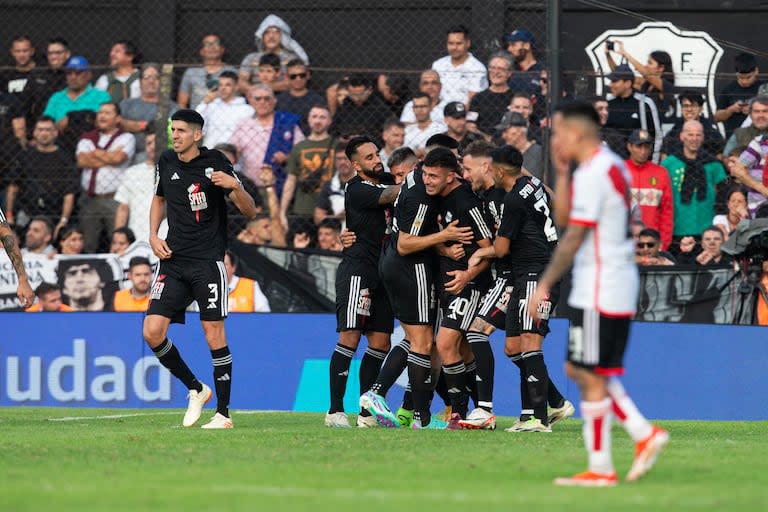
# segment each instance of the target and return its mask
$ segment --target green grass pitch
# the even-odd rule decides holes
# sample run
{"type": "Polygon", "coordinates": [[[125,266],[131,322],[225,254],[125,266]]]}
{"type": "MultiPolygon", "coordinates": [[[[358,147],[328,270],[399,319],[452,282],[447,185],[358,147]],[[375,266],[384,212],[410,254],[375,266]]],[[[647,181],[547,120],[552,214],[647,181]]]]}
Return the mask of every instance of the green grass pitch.
{"type": "MultiPolygon", "coordinates": [[[[713,422],[675,421],[661,422],[671,432],[671,443],[652,472],[642,481],[609,489],[556,488],[551,479],[580,471],[586,467],[579,420],[569,420],[555,426],[553,434],[511,434],[500,430],[513,422],[508,418],[500,419],[498,431],[422,431],[371,429],[330,430],[322,425],[322,415],[294,413],[233,413],[234,431],[207,431],[181,428],[182,411],[151,410],[32,408],[0,408],[0,511],[192,511],[353,510],[357,511],[514,510],[599,511],[766,510],[768,503],[768,422],[713,422]]],[[[614,428],[614,460],[622,478],[631,462],[634,447],[620,427],[614,428]]]]}

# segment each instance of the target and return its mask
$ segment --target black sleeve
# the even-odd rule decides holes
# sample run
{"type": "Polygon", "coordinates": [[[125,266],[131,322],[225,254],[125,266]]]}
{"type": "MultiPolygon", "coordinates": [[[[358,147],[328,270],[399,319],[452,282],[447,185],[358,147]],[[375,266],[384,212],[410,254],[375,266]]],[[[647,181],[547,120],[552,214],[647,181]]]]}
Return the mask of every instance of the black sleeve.
{"type": "Polygon", "coordinates": [[[421,235],[422,230],[425,220],[430,212],[431,206],[429,202],[417,195],[417,197],[406,197],[404,202],[398,209],[398,227],[401,232],[405,232],[415,236],[421,235]]]}
{"type": "Polygon", "coordinates": [[[497,234],[510,240],[516,240],[526,217],[526,209],[523,199],[516,193],[508,193],[504,201],[504,208],[500,228],[497,234]]]}
{"type": "Polygon", "coordinates": [[[332,207],[330,199],[331,190],[330,186],[330,182],[326,182],[320,192],[316,203],[316,207],[320,209],[329,213],[332,213],[332,207]]]}
{"type": "Polygon", "coordinates": [[[374,209],[379,207],[379,199],[385,189],[363,182],[358,182],[347,188],[346,194],[348,194],[348,198],[357,206],[363,209],[374,209]]]}

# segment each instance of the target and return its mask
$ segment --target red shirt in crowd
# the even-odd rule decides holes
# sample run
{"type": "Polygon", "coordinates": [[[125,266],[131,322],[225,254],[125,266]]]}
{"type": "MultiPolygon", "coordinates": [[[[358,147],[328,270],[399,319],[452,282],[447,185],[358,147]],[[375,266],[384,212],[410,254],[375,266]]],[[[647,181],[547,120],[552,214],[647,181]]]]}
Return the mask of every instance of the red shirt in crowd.
{"type": "Polygon", "coordinates": [[[633,206],[638,205],[641,211],[642,220],[646,227],[659,231],[661,240],[661,249],[666,251],[672,239],[674,218],[673,213],[673,200],[670,177],[666,169],[649,161],[640,166],[637,165],[629,158],[625,163],[632,177],[631,189],[633,206]]]}

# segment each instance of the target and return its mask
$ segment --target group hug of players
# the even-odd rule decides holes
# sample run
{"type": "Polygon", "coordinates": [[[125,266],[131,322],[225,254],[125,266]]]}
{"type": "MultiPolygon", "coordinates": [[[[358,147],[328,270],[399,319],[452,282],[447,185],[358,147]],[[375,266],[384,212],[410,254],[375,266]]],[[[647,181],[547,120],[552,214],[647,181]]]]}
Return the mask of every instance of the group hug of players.
{"type": "Polygon", "coordinates": [[[536,316],[529,313],[528,304],[557,244],[558,236],[550,210],[550,193],[540,180],[523,170],[523,155],[512,146],[496,147],[481,140],[466,147],[462,161],[450,139],[436,136],[422,162],[406,147],[395,151],[389,163],[394,173],[385,173],[374,141],[364,136],[350,140],[345,151],[357,174],[347,184],[345,199],[347,230],[343,258],[337,272],[337,329],[340,335],[330,362],[330,407],[324,422],[328,427],[351,427],[343,403],[351,360],[364,333],[368,344],[360,365],[360,410],[357,427],[408,427],[416,429],[496,429],[493,411],[494,356],[488,337],[497,329],[505,329],[505,355],[519,368],[522,410],[519,419],[508,432],[550,432],[552,423],[573,415],[574,409],[549,379],[541,344],[549,331],[548,319],[558,300],[557,286],[538,305],[536,316]],[[384,397],[406,367],[409,380],[402,407],[394,414],[384,397]],[[444,419],[431,416],[430,407],[435,391],[447,402],[444,419]],[[389,344],[396,317],[405,332],[404,341],[392,348],[389,344]],[[408,174],[394,172],[405,165],[408,174]],[[468,412],[470,397],[475,408],[468,412]]]}

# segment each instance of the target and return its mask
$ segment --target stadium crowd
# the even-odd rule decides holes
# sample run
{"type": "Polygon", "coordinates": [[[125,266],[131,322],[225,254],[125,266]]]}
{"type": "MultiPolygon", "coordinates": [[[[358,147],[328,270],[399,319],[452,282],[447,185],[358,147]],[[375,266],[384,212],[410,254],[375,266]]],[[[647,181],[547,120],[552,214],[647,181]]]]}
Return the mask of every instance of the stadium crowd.
{"type": "MultiPolygon", "coordinates": [[[[36,60],[36,42],[22,35],[12,39],[12,67],[0,75],[0,203],[27,253],[54,255],[122,251],[114,239],[147,241],[149,237],[148,211],[154,185],[156,148],[172,114],[180,108],[195,108],[205,119],[204,145],[221,150],[235,166],[261,212],[247,223],[234,214],[230,220],[230,236],[247,244],[341,252],[345,185],[355,174],[344,153],[346,142],[356,135],[369,135],[379,143],[381,160],[390,172],[394,150],[405,145],[423,158],[428,139],[441,133],[453,140],[459,153],[475,140],[514,146],[524,155],[524,168],[550,186],[554,184],[548,161],[548,71],[537,55],[535,36],[523,27],[503,36],[505,47],[483,63],[472,54],[470,32],[461,24],[446,30],[446,54],[419,75],[417,92],[410,91],[408,80],[398,75],[353,73],[324,90],[312,90],[309,56],[281,17],[269,14],[256,30],[256,47],[237,66],[223,61],[226,49],[220,34],[206,33],[200,39],[200,66],[186,68],[174,95],[162,88],[163,72],[161,64],[142,61],[140,49],[128,40],[115,41],[109,53],[110,70],[98,76],[86,58],[59,36],[46,41],[44,62],[36,60]]],[[[676,89],[670,54],[659,49],[648,56],[631,56],[617,40],[605,46],[612,72],[605,77],[610,94],[591,100],[601,118],[603,142],[624,158],[632,177],[633,230],[638,265],[725,265],[733,263],[720,247],[742,220],[768,216],[768,84],[760,80],[756,57],[743,52],[732,62],[736,78],[717,93],[717,111],[708,113],[706,98],[697,91],[676,89]]],[[[60,293],[47,287],[39,295],[60,293]]],[[[144,285],[131,279],[136,292],[144,285]]]]}

